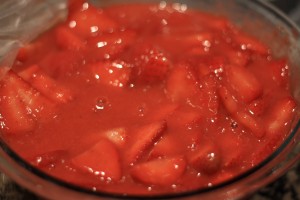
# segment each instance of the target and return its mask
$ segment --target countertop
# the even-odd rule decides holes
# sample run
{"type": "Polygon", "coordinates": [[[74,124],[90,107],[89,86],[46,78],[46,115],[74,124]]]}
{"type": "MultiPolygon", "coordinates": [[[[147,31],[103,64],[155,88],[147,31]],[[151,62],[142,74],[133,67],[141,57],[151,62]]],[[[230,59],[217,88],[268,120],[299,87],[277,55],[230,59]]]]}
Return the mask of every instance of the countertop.
{"type": "MultiPolygon", "coordinates": [[[[284,175],[274,182],[263,188],[246,199],[249,200],[300,200],[300,160],[289,172],[284,175]]],[[[0,172],[0,200],[40,200],[40,198],[23,188],[18,185],[8,178],[7,176],[0,172]]],[[[285,11],[295,21],[300,24],[300,0],[269,0],[281,9],[285,11]]]]}

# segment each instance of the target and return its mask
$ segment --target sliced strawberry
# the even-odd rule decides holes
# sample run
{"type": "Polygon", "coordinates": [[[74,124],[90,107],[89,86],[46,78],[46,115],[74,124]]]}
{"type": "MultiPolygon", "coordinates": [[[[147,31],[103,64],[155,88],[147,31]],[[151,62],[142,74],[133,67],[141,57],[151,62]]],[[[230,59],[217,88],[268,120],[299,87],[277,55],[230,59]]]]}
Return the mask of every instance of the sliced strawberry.
{"type": "Polygon", "coordinates": [[[202,145],[199,145],[198,149],[194,150],[188,157],[188,161],[192,167],[199,171],[207,174],[211,174],[216,172],[220,170],[222,158],[218,148],[213,144],[211,143],[206,143],[202,145]]]}
{"type": "Polygon", "coordinates": [[[72,30],[68,28],[63,26],[60,26],[55,29],[55,36],[58,46],[64,49],[73,49],[77,50],[82,49],[85,47],[85,42],[71,31],[72,30]]]}
{"type": "Polygon", "coordinates": [[[227,56],[230,64],[236,65],[241,67],[245,67],[250,61],[250,53],[248,52],[243,51],[227,50],[226,53],[227,56]]]}
{"type": "Polygon", "coordinates": [[[261,116],[265,111],[267,106],[267,102],[265,98],[259,98],[253,101],[248,105],[247,104],[247,109],[251,115],[256,116],[261,116]]]}
{"type": "Polygon", "coordinates": [[[154,146],[155,142],[157,142],[163,134],[165,131],[167,127],[167,125],[165,121],[157,121],[140,127],[132,136],[132,140],[129,144],[128,149],[126,150],[124,158],[125,158],[125,163],[127,164],[131,164],[135,162],[139,159],[140,159],[142,155],[152,147],[154,146]]]}
{"type": "Polygon", "coordinates": [[[62,51],[52,51],[47,54],[48,55],[43,55],[40,60],[35,63],[45,72],[45,73],[50,75],[52,77],[58,77],[62,76],[64,77],[69,74],[71,73],[80,66],[81,66],[84,59],[83,56],[85,55],[80,51],[74,51],[70,50],[66,51],[60,50],[62,51]]]}
{"type": "Polygon", "coordinates": [[[111,33],[104,33],[91,38],[87,41],[87,45],[89,46],[91,54],[94,56],[92,57],[107,59],[107,58],[112,59],[121,53],[136,40],[137,36],[137,35],[134,31],[128,30],[124,30],[120,31],[115,31],[111,33]]]}
{"type": "Polygon", "coordinates": [[[218,93],[221,98],[222,102],[226,109],[229,113],[233,114],[237,112],[239,108],[237,99],[233,96],[227,88],[223,86],[222,86],[218,89],[218,93]]]}
{"type": "Polygon", "coordinates": [[[145,184],[153,185],[168,186],[175,183],[184,173],[186,168],[186,163],[185,159],[181,156],[175,156],[177,157],[172,157],[153,160],[139,164],[135,165],[132,169],[131,172],[131,176],[135,179],[145,184]]]}
{"type": "Polygon", "coordinates": [[[183,146],[182,143],[177,140],[173,135],[169,134],[170,135],[164,135],[155,145],[149,155],[150,159],[162,157],[171,156],[177,155],[185,151],[183,150],[185,149],[181,148],[183,146]]]}
{"type": "Polygon", "coordinates": [[[261,84],[253,74],[246,68],[232,65],[232,66],[228,65],[225,69],[228,83],[236,92],[239,97],[246,102],[250,102],[255,99],[262,95],[263,90],[261,84]]]}
{"type": "Polygon", "coordinates": [[[89,66],[90,69],[95,79],[99,80],[102,83],[116,87],[122,87],[126,86],[129,82],[131,74],[131,66],[126,63],[122,61],[118,61],[110,62],[106,61],[108,62],[98,62],[89,66]]]}
{"type": "Polygon", "coordinates": [[[72,95],[70,91],[64,87],[57,84],[57,82],[41,70],[39,66],[37,65],[33,65],[23,70],[18,73],[21,77],[30,83],[34,87],[50,99],[58,103],[65,103],[71,100],[73,95],[72,95]]]}
{"type": "Polygon", "coordinates": [[[234,39],[240,46],[242,50],[248,50],[246,49],[253,51],[257,52],[257,53],[265,55],[269,53],[269,49],[267,46],[257,39],[251,36],[244,34],[246,33],[238,32],[234,37],[234,39]]]}
{"type": "Polygon", "coordinates": [[[146,44],[141,44],[136,46],[133,53],[135,56],[134,61],[135,59],[134,78],[138,81],[144,83],[153,83],[164,80],[171,66],[171,63],[169,59],[164,51],[158,47],[145,43],[146,44]]]}
{"type": "Polygon", "coordinates": [[[11,132],[28,131],[33,129],[36,119],[45,119],[49,117],[53,112],[54,104],[44,96],[30,85],[26,82],[13,71],[9,71],[6,75],[2,80],[1,85],[2,99],[1,101],[3,110],[2,111],[2,115],[5,119],[6,128],[8,128],[11,132]],[[16,125],[12,124],[16,123],[16,125]]]}
{"type": "Polygon", "coordinates": [[[172,115],[178,108],[179,107],[178,104],[166,104],[168,105],[163,105],[158,108],[151,113],[150,115],[150,119],[157,120],[162,120],[166,119],[172,115]]]}
{"type": "Polygon", "coordinates": [[[68,24],[70,28],[74,30],[74,32],[80,36],[85,39],[102,32],[106,32],[111,31],[117,28],[117,23],[104,13],[104,11],[100,9],[93,7],[90,3],[86,2],[81,5],[82,6],[79,11],[71,13],[68,20],[68,24]]]}
{"type": "Polygon", "coordinates": [[[204,117],[202,112],[199,111],[201,110],[194,110],[190,109],[192,110],[188,110],[180,111],[176,112],[176,116],[173,117],[176,117],[176,122],[177,120],[178,125],[185,127],[186,127],[190,126],[194,124],[198,124],[204,117]]]}
{"type": "Polygon", "coordinates": [[[34,88],[28,83],[15,73],[11,70],[3,80],[5,83],[7,88],[15,92],[17,96],[24,104],[28,113],[35,115],[36,117],[41,116],[43,112],[50,114],[50,110],[53,109],[53,103],[44,96],[38,91],[34,88]]]}
{"type": "Polygon", "coordinates": [[[282,59],[280,60],[272,60],[267,63],[265,67],[268,71],[268,76],[273,80],[275,84],[277,84],[281,86],[285,86],[288,84],[289,78],[289,69],[290,67],[287,60],[286,59],[282,59]]]}
{"type": "Polygon", "coordinates": [[[111,180],[116,181],[120,180],[122,175],[120,161],[119,154],[116,148],[113,143],[105,139],[102,139],[89,149],[73,158],[71,161],[76,167],[84,172],[90,173],[96,176],[100,177],[101,180],[109,181],[111,180]]]}
{"type": "Polygon", "coordinates": [[[226,87],[223,86],[219,88],[218,92],[224,105],[226,109],[238,122],[242,124],[247,128],[251,130],[256,137],[260,138],[264,136],[265,132],[263,128],[254,117],[242,110],[241,109],[239,104],[237,100],[230,92],[226,87]]]}
{"type": "Polygon", "coordinates": [[[250,129],[253,134],[258,138],[262,138],[265,134],[265,130],[262,125],[257,119],[253,117],[249,114],[245,112],[239,111],[234,116],[238,122],[239,122],[245,126],[246,128],[250,129]]]}
{"type": "Polygon", "coordinates": [[[218,82],[216,77],[212,75],[206,75],[199,80],[199,91],[197,95],[197,101],[199,102],[195,103],[197,106],[197,107],[201,108],[202,112],[203,112],[208,115],[212,114],[216,114],[218,111],[219,105],[219,101],[217,93],[218,82]]]}
{"type": "Polygon", "coordinates": [[[171,99],[172,100],[176,102],[182,102],[182,101],[186,102],[188,98],[194,96],[198,91],[197,85],[197,81],[192,71],[189,66],[183,65],[178,65],[172,70],[167,80],[166,90],[167,94],[171,99]]]}
{"type": "Polygon", "coordinates": [[[118,147],[120,147],[124,146],[125,143],[127,138],[127,132],[125,128],[113,128],[115,129],[111,129],[107,131],[105,131],[104,135],[112,142],[118,147]]]}
{"type": "Polygon", "coordinates": [[[229,130],[227,131],[229,132],[224,132],[224,134],[217,142],[216,140],[216,145],[219,149],[219,153],[221,153],[221,166],[219,166],[223,169],[225,168],[236,169],[240,169],[242,166],[244,160],[246,160],[244,150],[251,147],[246,143],[229,130]]]}
{"type": "Polygon", "coordinates": [[[18,98],[18,96],[15,91],[13,91],[6,87],[2,85],[0,89],[0,94],[1,98],[0,105],[0,112],[1,116],[0,120],[1,124],[1,129],[3,129],[8,132],[12,133],[27,132],[32,130],[35,128],[36,122],[32,116],[26,111],[26,108],[22,101],[18,98]]]}
{"type": "Polygon", "coordinates": [[[68,152],[65,150],[54,150],[56,151],[52,151],[41,154],[28,159],[30,163],[34,166],[43,168],[48,167],[54,167],[57,163],[61,162],[65,162],[64,161],[68,155],[68,152]]]}
{"type": "Polygon", "coordinates": [[[288,97],[280,100],[272,107],[271,111],[267,117],[267,125],[266,123],[267,134],[270,135],[278,134],[282,132],[287,132],[290,127],[291,123],[294,118],[297,105],[295,101],[292,97],[288,97]]]}

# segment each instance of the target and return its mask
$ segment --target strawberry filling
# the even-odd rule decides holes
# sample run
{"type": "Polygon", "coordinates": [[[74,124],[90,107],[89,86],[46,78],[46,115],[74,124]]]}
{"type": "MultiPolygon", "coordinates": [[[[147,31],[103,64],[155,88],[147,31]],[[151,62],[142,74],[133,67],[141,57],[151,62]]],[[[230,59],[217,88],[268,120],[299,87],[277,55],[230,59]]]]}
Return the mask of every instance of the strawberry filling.
{"type": "Polygon", "coordinates": [[[189,9],[184,10],[177,4],[140,4],[120,5],[103,8],[97,8],[82,0],[78,1],[70,1],[70,13],[66,20],[21,49],[12,69],[0,80],[0,121],[2,136],[10,146],[32,165],[61,180],[95,190],[125,194],[157,194],[186,191],[211,186],[238,175],[256,165],[277,149],[290,131],[297,105],[291,94],[289,82],[289,61],[285,58],[275,58],[269,48],[261,41],[245,33],[225,18],[189,9]]]}

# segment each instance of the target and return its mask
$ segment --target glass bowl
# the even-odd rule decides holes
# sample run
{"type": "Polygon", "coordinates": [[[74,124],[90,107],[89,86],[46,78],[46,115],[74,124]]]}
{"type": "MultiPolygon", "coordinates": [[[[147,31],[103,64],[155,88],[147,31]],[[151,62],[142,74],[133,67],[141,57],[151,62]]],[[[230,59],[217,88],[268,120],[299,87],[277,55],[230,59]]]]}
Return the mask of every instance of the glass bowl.
{"type": "MultiPolygon", "coordinates": [[[[0,169],[18,183],[28,189],[40,196],[49,199],[68,199],[73,200],[80,199],[200,199],[239,199],[247,196],[281,176],[291,168],[294,164],[300,160],[300,115],[298,107],[290,132],[282,144],[268,157],[258,165],[238,176],[224,182],[208,188],[203,188],[185,192],[173,194],[150,196],[136,196],[115,194],[89,190],[65,182],[56,178],[52,177],[40,170],[33,167],[23,159],[7,145],[5,141],[0,137],[0,169]]],[[[286,56],[290,59],[291,67],[291,79],[293,95],[299,106],[300,100],[300,37],[300,31],[298,27],[283,14],[268,3],[262,0],[254,0],[250,1],[238,0],[223,1],[219,0],[203,0],[199,1],[193,0],[178,0],[177,2],[185,4],[190,7],[226,16],[233,21],[244,30],[261,39],[269,45],[276,56],[286,56]]],[[[140,2],[142,1],[118,0],[95,0],[91,2],[104,6],[117,3],[140,2]]],[[[141,2],[160,2],[153,0],[145,0],[141,2]]],[[[64,1],[58,0],[59,4],[64,1]]],[[[13,50],[10,49],[6,54],[13,50]]],[[[52,0],[52,4],[56,3],[52,0]]]]}

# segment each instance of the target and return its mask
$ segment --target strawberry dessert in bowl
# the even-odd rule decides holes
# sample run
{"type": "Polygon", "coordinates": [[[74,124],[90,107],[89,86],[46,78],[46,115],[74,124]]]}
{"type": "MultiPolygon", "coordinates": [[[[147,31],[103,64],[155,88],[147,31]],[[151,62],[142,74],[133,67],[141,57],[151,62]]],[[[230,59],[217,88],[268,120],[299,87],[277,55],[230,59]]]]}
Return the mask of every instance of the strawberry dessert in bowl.
{"type": "Polygon", "coordinates": [[[199,199],[220,199],[244,197],[282,175],[299,159],[299,70],[299,29],[283,15],[269,5],[260,1],[231,1],[226,4],[219,1],[185,1],[181,2],[155,1],[132,2],[120,1],[92,1],[74,0],[68,2],[68,16],[64,20],[19,49],[11,68],[3,73],[0,83],[1,169],[19,183],[41,196],[51,199],[164,199],[199,199]]]}

